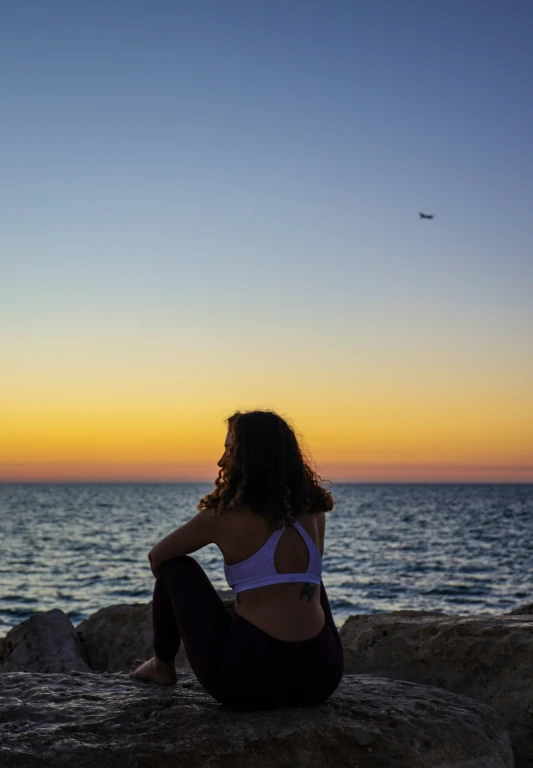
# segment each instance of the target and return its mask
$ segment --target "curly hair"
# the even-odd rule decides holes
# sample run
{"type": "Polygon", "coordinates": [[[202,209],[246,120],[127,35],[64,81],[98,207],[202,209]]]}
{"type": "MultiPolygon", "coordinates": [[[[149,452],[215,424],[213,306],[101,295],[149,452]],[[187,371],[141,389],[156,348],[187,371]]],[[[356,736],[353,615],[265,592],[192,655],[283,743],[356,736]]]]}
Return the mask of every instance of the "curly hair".
{"type": "Polygon", "coordinates": [[[197,507],[200,512],[211,508],[215,515],[227,510],[246,507],[268,519],[273,529],[292,523],[301,512],[317,513],[330,511],[335,504],[331,493],[320,485],[324,480],[312,470],[302,453],[293,428],[282,418],[272,410],[256,410],[245,412],[236,412],[226,419],[230,442],[219,464],[221,468],[215,482],[215,490],[202,498],[197,507]]]}

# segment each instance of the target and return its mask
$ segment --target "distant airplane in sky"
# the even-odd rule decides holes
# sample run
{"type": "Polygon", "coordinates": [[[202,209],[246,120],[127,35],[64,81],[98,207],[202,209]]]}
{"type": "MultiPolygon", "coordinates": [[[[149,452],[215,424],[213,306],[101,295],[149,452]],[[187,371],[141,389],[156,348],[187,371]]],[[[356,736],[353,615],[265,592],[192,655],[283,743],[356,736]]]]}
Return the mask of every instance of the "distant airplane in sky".
{"type": "Polygon", "coordinates": [[[420,219],[433,219],[434,215],[432,213],[431,215],[422,213],[421,212],[419,213],[420,219]]]}

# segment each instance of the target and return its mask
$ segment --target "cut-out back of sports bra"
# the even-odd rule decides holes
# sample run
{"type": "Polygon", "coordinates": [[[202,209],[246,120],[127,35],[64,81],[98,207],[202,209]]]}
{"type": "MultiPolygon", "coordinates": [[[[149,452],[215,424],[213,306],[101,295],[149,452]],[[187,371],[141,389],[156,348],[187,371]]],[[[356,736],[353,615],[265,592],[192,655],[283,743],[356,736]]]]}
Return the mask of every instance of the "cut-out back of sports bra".
{"type": "Polygon", "coordinates": [[[320,585],[322,572],[322,560],[319,550],[310,536],[299,523],[295,522],[293,526],[300,533],[306,544],[309,555],[308,567],[305,573],[278,573],[274,565],[275,550],[280,538],[286,527],[276,530],[259,550],[247,559],[234,565],[224,565],[225,577],[230,587],[237,593],[263,586],[282,583],[307,582],[320,585]]]}

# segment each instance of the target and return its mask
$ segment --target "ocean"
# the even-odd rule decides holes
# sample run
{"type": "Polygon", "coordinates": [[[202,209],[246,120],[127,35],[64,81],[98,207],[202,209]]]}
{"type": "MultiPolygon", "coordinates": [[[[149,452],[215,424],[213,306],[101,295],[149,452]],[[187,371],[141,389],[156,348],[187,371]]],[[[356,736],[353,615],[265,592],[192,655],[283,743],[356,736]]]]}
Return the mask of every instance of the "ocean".
{"type": "MultiPolygon", "coordinates": [[[[338,625],[351,614],[410,609],[472,614],[505,612],[533,600],[533,485],[446,485],[426,484],[400,485],[332,484],[330,488],[337,505],[328,513],[323,577],[338,625]]],[[[0,485],[0,635],[37,611],[61,608],[75,625],[104,605],[150,601],[154,582],[146,555],[157,541],[192,516],[201,497],[212,490],[213,484],[6,484],[0,485]]],[[[213,544],[194,554],[217,588],[226,588],[221,553],[213,544]]]]}

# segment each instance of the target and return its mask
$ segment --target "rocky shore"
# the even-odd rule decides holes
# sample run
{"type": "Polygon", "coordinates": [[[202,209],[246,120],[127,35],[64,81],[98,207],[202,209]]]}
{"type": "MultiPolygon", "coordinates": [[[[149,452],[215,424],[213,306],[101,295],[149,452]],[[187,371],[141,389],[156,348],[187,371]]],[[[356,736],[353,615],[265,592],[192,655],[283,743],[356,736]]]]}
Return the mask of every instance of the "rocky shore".
{"type": "Polygon", "coordinates": [[[421,611],[351,616],[340,630],[345,651],[345,674],[342,684],[330,700],[320,707],[248,713],[227,711],[205,694],[190,671],[183,651],[177,658],[178,686],[166,688],[133,680],[126,676],[134,659],[151,657],[151,604],[106,606],[75,627],[60,609],[35,614],[0,639],[0,763],[1,767],[72,766],[79,768],[131,766],[233,767],[356,766],[360,768],[533,768],[533,605],[505,615],[452,616],[421,611]]]}

